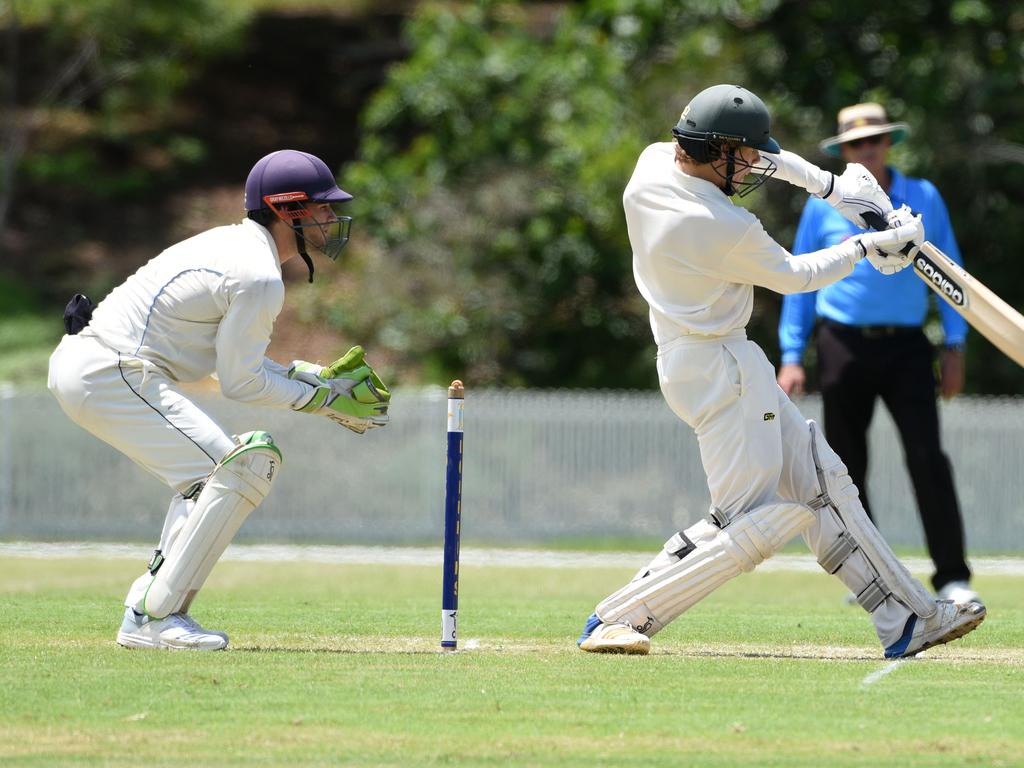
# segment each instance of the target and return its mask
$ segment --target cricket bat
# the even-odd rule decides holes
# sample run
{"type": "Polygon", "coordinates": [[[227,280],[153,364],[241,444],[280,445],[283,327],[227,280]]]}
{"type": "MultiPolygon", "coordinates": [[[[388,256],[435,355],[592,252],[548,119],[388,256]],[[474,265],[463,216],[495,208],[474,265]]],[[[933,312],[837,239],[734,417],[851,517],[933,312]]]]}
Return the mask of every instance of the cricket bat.
{"type": "MultiPolygon", "coordinates": [[[[930,242],[925,241],[914,259],[913,266],[916,275],[966,319],[968,323],[1005,354],[1024,368],[1024,316],[1004,301],[985,285],[970,274],[930,242]]],[[[874,229],[885,229],[885,221],[865,213],[865,218],[874,229]]]]}

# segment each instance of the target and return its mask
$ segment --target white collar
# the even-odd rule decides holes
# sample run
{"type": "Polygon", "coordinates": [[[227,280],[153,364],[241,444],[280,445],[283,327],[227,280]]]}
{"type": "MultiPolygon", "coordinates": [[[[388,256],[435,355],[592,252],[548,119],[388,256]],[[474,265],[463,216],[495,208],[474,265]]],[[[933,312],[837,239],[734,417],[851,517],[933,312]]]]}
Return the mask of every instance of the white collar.
{"type": "Polygon", "coordinates": [[[275,241],[268,228],[261,225],[251,219],[247,218],[242,220],[242,225],[249,228],[249,230],[253,235],[261,238],[269,248],[273,256],[279,272],[281,272],[281,265],[279,253],[275,241]]]}

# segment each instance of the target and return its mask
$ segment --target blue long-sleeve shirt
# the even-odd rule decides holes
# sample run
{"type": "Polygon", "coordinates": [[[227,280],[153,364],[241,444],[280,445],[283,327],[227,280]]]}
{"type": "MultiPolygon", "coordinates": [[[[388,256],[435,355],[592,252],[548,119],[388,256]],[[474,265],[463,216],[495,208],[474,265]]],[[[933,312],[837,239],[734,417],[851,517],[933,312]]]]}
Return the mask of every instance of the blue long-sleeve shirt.
{"type": "MultiPolygon", "coordinates": [[[[863,258],[848,277],[817,291],[783,296],[779,335],[783,363],[801,363],[805,347],[817,316],[853,326],[884,325],[920,326],[924,321],[931,291],[910,267],[890,276],[882,275],[863,258]]],[[[891,182],[889,195],[895,208],[907,203],[915,213],[922,213],[926,238],[958,264],[962,261],[944,201],[935,186],[927,180],[907,177],[889,167],[891,182]]],[[[804,208],[792,250],[794,254],[808,253],[834,245],[861,231],[822,199],[811,197],[804,208]]],[[[938,305],[946,345],[963,343],[967,333],[967,322],[944,301],[939,300],[938,305]]]]}

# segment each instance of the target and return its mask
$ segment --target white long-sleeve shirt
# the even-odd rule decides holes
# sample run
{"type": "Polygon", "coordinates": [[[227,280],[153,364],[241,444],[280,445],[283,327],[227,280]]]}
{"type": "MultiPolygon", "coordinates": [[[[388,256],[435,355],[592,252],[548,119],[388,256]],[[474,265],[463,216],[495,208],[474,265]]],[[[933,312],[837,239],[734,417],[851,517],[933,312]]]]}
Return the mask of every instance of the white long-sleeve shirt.
{"type": "Polygon", "coordinates": [[[309,385],[288,379],[284,367],[264,357],[274,322],[284,303],[284,288],[278,251],[269,231],[249,219],[237,224],[212,229],[165,249],[109,294],[95,309],[89,326],[83,331],[123,354],[150,361],[175,382],[197,381],[216,373],[223,394],[231,399],[270,406],[299,407],[309,399],[313,390],[309,385]]]}
{"type": "MultiPolygon", "coordinates": [[[[623,196],[628,233],[633,252],[633,270],[637,287],[650,306],[650,318],[655,340],[660,346],[686,334],[721,335],[746,327],[753,308],[753,285],[759,285],[784,294],[815,290],[850,274],[855,262],[851,249],[833,248],[795,257],[769,236],[756,216],[733,203],[715,184],[683,173],[675,164],[673,142],[652,144],[643,151],[623,196]]],[[[819,169],[785,152],[777,176],[821,194],[823,179],[804,168],[819,169]]]]}

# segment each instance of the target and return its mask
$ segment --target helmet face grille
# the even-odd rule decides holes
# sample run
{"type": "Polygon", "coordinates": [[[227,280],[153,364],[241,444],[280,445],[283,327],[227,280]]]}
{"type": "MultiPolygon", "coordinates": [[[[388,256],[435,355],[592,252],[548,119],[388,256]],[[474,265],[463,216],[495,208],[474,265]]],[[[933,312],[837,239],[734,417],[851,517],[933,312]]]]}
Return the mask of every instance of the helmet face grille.
{"type": "Polygon", "coordinates": [[[677,129],[673,129],[672,133],[679,145],[687,155],[699,163],[709,163],[725,159],[726,163],[712,166],[715,173],[725,182],[722,188],[726,195],[744,197],[759,187],[778,170],[776,163],[769,158],[762,156],[758,165],[750,164],[735,152],[736,145],[743,145],[743,141],[736,137],[709,134],[701,137],[688,136],[677,129]],[[734,178],[736,171],[748,168],[752,170],[740,182],[734,178]]]}

